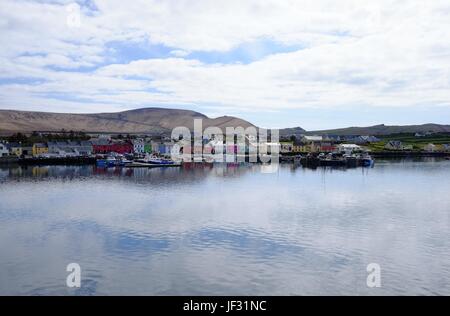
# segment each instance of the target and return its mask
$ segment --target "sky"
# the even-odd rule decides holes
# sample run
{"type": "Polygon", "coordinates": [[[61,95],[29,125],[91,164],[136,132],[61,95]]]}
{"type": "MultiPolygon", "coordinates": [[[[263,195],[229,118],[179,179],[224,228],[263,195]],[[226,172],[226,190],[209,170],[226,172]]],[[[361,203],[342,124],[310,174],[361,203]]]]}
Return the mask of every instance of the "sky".
{"type": "Polygon", "coordinates": [[[224,1],[202,0],[121,0],[49,1],[0,0],[0,109],[82,113],[113,112],[146,107],[182,108],[197,111],[212,117],[231,115],[241,117],[261,127],[275,128],[300,126],[309,130],[381,124],[450,123],[450,2],[446,0],[338,0],[230,0],[224,1]]]}

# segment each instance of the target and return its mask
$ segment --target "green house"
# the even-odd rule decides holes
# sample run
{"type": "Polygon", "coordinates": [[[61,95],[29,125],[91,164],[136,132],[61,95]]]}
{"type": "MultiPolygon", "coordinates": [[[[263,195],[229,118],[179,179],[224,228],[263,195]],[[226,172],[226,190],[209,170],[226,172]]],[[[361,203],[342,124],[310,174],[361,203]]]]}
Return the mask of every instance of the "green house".
{"type": "Polygon", "coordinates": [[[144,145],[144,152],[147,153],[151,153],[152,151],[152,145],[149,143],[148,143],[144,145]]]}

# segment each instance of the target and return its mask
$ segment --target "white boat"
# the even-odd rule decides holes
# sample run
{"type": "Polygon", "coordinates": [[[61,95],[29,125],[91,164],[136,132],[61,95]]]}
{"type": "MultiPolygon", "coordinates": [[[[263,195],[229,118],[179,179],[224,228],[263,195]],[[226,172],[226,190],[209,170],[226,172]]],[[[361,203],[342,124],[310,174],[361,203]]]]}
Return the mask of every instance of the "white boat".
{"type": "Polygon", "coordinates": [[[159,165],[163,166],[168,165],[180,165],[180,163],[176,162],[172,161],[174,160],[159,157],[148,155],[147,155],[142,159],[135,160],[136,163],[154,165],[159,165]]]}

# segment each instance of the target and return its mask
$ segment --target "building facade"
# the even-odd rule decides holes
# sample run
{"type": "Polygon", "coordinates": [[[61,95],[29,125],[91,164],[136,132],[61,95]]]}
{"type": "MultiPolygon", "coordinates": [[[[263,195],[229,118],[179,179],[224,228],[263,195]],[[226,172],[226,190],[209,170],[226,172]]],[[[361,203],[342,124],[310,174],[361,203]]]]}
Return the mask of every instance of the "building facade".
{"type": "Polygon", "coordinates": [[[350,155],[353,153],[361,151],[362,149],[359,145],[353,144],[341,144],[337,146],[337,151],[340,153],[350,155]]]}
{"type": "Polygon", "coordinates": [[[392,140],[388,142],[384,147],[389,150],[403,150],[403,145],[401,141],[392,140]]]}
{"type": "Polygon", "coordinates": [[[145,144],[143,139],[136,139],[134,140],[133,141],[133,149],[134,153],[139,154],[143,154],[145,151],[145,144]]]}
{"type": "Polygon", "coordinates": [[[21,157],[23,154],[23,148],[21,144],[19,143],[9,143],[9,150],[11,155],[16,155],[14,156],[21,157]]]}
{"type": "Polygon", "coordinates": [[[144,153],[150,153],[148,154],[152,153],[152,144],[150,143],[145,143],[144,146],[144,153]]]}
{"type": "Polygon", "coordinates": [[[280,153],[292,153],[293,151],[293,142],[280,142],[280,153]]]}
{"type": "Polygon", "coordinates": [[[304,152],[320,152],[321,150],[321,144],[323,140],[323,137],[319,135],[320,136],[303,136],[301,140],[301,141],[304,145],[304,152]]]}
{"type": "Polygon", "coordinates": [[[48,149],[47,144],[43,143],[34,143],[32,147],[32,155],[36,157],[46,154],[48,154],[48,149]]]}
{"type": "Polygon", "coordinates": [[[98,154],[103,154],[114,153],[123,154],[132,153],[134,149],[134,147],[132,143],[128,142],[112,142],[106,139],[99,139],[92,141],[92,143],[93,153],[98,154]]]}
{"type": "Polygon", "coordinates": [[[49,154],[63,156],[90,156],[93,152],[93,147],[91,141],[60,141],[58,142],[52,141],[47,143],[48,145],[48,150],[49,154]]]}

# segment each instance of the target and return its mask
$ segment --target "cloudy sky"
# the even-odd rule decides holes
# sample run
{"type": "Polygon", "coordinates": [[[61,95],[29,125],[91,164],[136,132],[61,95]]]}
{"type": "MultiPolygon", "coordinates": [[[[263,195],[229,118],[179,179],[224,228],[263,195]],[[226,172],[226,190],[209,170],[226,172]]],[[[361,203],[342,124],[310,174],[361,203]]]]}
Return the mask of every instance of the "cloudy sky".
{"type": "Polygon", "coordinates": [[[46,1],[0,0],[0,108],[62,112],[106,112],[153,106],[190,109],[212,116],[227,115],[239,116],[263,127],[287,127],[300,126],[310,129],[379,124],[450,123],[450,2],[446,0],[380,0],[376,1],[328,0],[230,0],[224,1],[202,0],[138,0],[46,1]]]}

